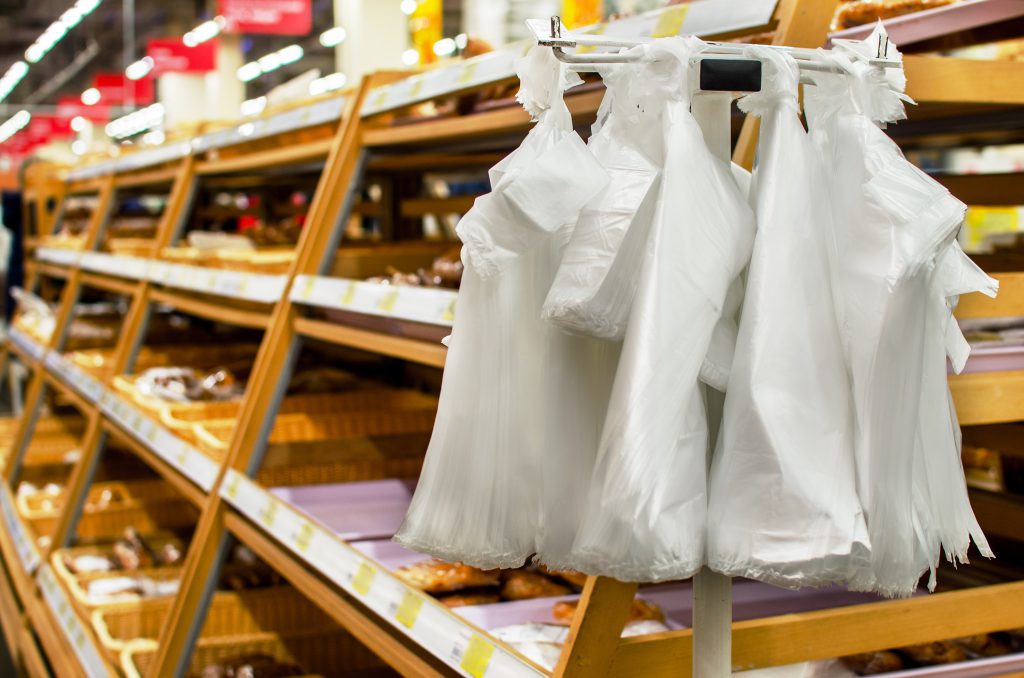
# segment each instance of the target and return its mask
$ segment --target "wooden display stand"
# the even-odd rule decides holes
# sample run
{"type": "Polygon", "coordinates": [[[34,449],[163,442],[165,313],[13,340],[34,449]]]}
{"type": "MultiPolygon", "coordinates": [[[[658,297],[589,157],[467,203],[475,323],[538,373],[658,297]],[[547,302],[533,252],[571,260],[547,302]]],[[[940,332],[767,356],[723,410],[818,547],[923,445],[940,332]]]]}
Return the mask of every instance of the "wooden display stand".
{"type": "MultiPolygon", "coordinates": [[[[694,671],[703,678],[741,669],[771,666],[1024,626],[1024,582],[734,623],[706,598],[728,601],[728,579],[711,577],[697,583],[695,629],[620,639],[637,586],[603,578],[588,579],[559,664],[551,674],[398,579],[253,481],[266,449],[269,432],[303,341],[317,340],[433,367],[443,367],[445,352],[438,344],[311,317],[312,306],[341,307],[338,284],[355,291],[356,282],[331,280],[328,274],[346,217],[356,209],[358,184],[365,166],[483,167],[501,157],[490,148],[473,148],[483,140],[521,138],[531,121],[518,106],[400,125],[394,123],[401,110],[418,101],[469,93],[511,82],[508,71],[488,81],[480,64],[454,66],[444,91],[431,91],[445,69],[403,80],[388,72],[370,76],[342,98],[335,117],[278,131],[268,121],[266,134],[202,141],[191,150],[162,149],[159,163],[138,159],[81,170],[63,188],[34,188],[31,197],[95,191],[99,202],[87,231],[85,253],[96,253],[119,188],[167,183],[170,196],[153,244],[153,254],[179,238],[197,183],[207,176],[324,159],[324,166],[290,271],[282,277],[209,275],[211,294],[189,287],[167,265],[146,260],[140,274],[128,273],[128,259],[90,257],[66,265],[34,258],[27,286],[31,290],[47,275],[64,281],[56,330],[48,345],[30,350],[13,340],[9,349],[34,370],[26,399],[27,407],[4,471],[8,497],[33,431],[44,389],[57,388],[87,416],[82,455],[68,483],[66,507],[51,536],[51,550],[69,545],[107,433],[116,435],[202,512],[184,567],[183,579],[151,663],[150,677],[184,674],[231,539],[243,542],[360,641],[404,675],[552,675],[569,677],[690,675],[695,645],[709,660],[694,671]],[[66,368],[59,355],[83,286],[130,298],[113,363],[114,374],[131,372],[154,303],[168,304],[187,314],[265,331],[225,460],[217,466],[142,417],[107,388],[66,368]]],[[[59,676],[115,674],[113,666],[89,664],[93,632],[61,609],[60,586],[52,582],[43,552],[31,568],[31,549],[19,541],[16,516],[7,516],[10,529],[0,530],[6,576],[0,583],[0,628],[30,675],[47,675],[44,656],[59,676]]],[[[1024,105],[1024,65],[906,57],[909,93],[924,106],[950,103],[1024,105]]],[[[951,379],[963,425],[998,425],[1024,418],[1023,373],[992,373],[951,379]]],[[[775,44],[812,47],[823,44],[837,1],[782,0],[765,21],[742,32],[774,31],[775,44]]],[[[960,312],[967,316],[1024,315],[1024,274],[1006,274],[996,302],[965,298],[960,312]]],[[[592,88],[566,98],[579,125],[594,119],[603,91],[592,88]]],[[[745,121],[733,158],[749,168],[756,143],[756,124],[745,121]]],[[[686,12],[672,7],[663,11],[676,32],[688,32],[686,12]]],[[[464,198],[447,207],[459,212],[468,206],[464,198]]],[[[425,208],[412,204],[405,214],[420,214],[425,208]]]]}

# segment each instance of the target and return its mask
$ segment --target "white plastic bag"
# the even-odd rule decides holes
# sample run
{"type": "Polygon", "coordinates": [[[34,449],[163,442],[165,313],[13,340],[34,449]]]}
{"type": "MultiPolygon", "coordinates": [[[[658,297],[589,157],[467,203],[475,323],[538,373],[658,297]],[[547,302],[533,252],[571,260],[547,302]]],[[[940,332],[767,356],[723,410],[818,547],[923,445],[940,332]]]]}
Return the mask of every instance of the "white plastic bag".
{"type": "Polygon", "coordinates": [[[656,112],[645,110],[632,99],[630,90],[636,84],[629,79],[630,71],[612,68],[603,75],[607,89],[601,112],[605,114],[588,143],[589,148],[611,177],[609,188],[587,205],[572,235],[543,308],[543,316],[568,332],[621,341],[638,280],[636,266],[642,259],[654,209],[663,155],[656,112]]]}
{"type": "MultiPolygon", "coordinates": [[[[840,313],[855,403],[858,492],[865,508],[872,549],[871,562],[854,574],[851,586],[892,596],[912,594],[923,572],[934,572],[942,549],[953,562],[965,561],[967,547],[972,537],[983,554],[991,555],[968,502],[960,458],[959,431],[946,382],[946,353],[958,370],[970,352],[951,314],[959,294],[977,289],[994,296],[996,284],[963,255],[954,239],[965,209],[946,189],[906,161],[894,143],[874,124],[903,118],[900,69],[890,68],[883,72],[836,54],[832,60],[847,76],[816,75],[817,86],[806,89],[806,106],[812,134],[830,172],[834,234],[839,252],[840,313]]],[[[859,53],[878,44],[878,30],[862,44],[848,44],[845,48],[859,53]]],[[[899,57],[891,42],[888,57],[899,57]]]]}
{"type": "Polygon", "coordinates": [[[545,507],[554,493],[545,490],[544,477],[565,478],[561,464],[578,459],[581,450],[593,458],[596,432],[574,438],[581,447],[565,450],[551,447],[553,432],[563,441],[574,433],[568,428],[555,430],[548,418],[563,417],[568,424],[586,422],[588,403],[567,392],[571,385],[588,389],[592,379],[601,381],[601,373],[590,368],[605,346],[573,356],[579,377],[572,382],[563,379],[558,392],[548,387],[562,374],[551,367],[560,364],[570,338],[552,332],[540,318],[540,308],[558,263],[558,254],[579,214],[579,210],[605,187],[608,177],[572,129],[570,114],[561,97],[569,74],[548,48],[536,47],[517,64],[522,82],[521,101],[540,120],[518,149],[491,169],[492,192],[478,199],[458,225],[465,266],[449,348],[435,426],[416,493],[396,541],[423,553],[484,568],[517,567],[546,542],[568,548],[571,539],[560,524],[545,521],[545,507]]]}
{"type": "Polygon", "coordinates": [[[708,431],[699,374],[730,285],[748,260],[753,232],[753,216],[726,163],[717,159],[707,148],[700,128],[689,110],[688,59],[704,45],[695,38],[667,38],[644,46],[645,62],[625,67],[640,93],[636,101],[651,110],[660,107],[665,150],[665,164],[636,294],[630,313],[586,511],[569,565],[585,573],[611,576],[626,581],[658,581],[690,577],[703,564],[708,431]]]}
{"type": "Polygon", "coordinates": [[[816,154],[798,118],[797,90],[799,71],[792,57],[766,47],[749,47],[747,53],[765,63],[761,91],[741,99],[741,108],[762,118],[758,164],[754,173],[753,200],[757,217],[757,231],[749,268],[734,361],[728,382],[723,423],[711,470],[708,524],[708,566],[730,576],[744,576],[787,587],[816,586],[846,580],[855,563],[868,557],[867,531],[856,491],[851,397],[834,306],[830,270],[833,257],[826,237],[830,213],[816,154]]]}

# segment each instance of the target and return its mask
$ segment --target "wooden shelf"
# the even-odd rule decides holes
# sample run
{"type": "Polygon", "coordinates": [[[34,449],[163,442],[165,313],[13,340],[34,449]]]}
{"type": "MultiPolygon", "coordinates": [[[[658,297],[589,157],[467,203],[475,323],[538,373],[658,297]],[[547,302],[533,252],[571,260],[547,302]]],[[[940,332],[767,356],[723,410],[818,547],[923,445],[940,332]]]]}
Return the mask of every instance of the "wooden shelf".
{"type": "Polygon", "coordinates": [[[396,358],[434,367],[443,367],[447,349],[441,345],[418,340],[392,336],[342,325],[331,322],[297,317],[294,322],[297,333],[306,337],[396,358]]]}
{"type": "Polygon", "coordinates": [[[181,312],[210,320],[253,329],[266,329],[270,320],[270,313],[263,311],[245,310],[234,307],[226,302],[215,302],[173,291],[156,289],[151,291],[151,296],[154,301],[172,306],[181,312]]]}

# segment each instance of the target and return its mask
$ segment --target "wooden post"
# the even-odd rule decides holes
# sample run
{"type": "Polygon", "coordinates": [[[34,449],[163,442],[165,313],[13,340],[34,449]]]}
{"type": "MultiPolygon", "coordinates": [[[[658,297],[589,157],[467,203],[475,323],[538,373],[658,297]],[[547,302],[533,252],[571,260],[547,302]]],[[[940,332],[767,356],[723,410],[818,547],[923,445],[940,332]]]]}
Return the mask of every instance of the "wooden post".
{"type": "Polygon", "coordinates": [[[553,675],[563,678],[600,678],[608,673],[620,642],[620,636],[627,620],[630,608],[638,587],[636,583],[624,583],[609,577],[588,577],[558,663],[553,675]]]}

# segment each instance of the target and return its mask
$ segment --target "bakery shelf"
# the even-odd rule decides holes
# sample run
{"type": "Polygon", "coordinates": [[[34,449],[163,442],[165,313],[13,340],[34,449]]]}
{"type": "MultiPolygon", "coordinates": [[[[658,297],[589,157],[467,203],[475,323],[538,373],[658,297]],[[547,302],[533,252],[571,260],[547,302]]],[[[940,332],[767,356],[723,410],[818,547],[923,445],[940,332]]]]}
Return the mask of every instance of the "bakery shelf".
{"type": "MultiPolygon", "coordinates": [[[[351,614],[358,614],[349,599],[357,602],[395,631],[415,641],[417,645],[462,675],[541,676],[544,672],[517,653],[451,612],[441,604],[393,576],[381,565],[350,546],[330,529],[236,471],[228,471],[220,490],[221,495],[248,523],[234,522],[234,529],[243,534],[247,527],[273,539],[261,540],[268,553],[261,555],[272,564],[283,560],[303,562],[306,567],[290,571],[301,580],[292,583],[325,607],[339,606],[351,614]],[[330,604],[319,597],[325,587],[310,585],[321,575],[333,584],[330,604]]],[[[394,658],[398,661],[416,661],[411,658],[394,658]]],[[[373,649],[385,649],[368,642],[373,649]]]]}
{"type": "Polygon", "coordinates": [[[5,483],[0,489],[0,509],[3,513],[4,524],[18,557],[24,572],[34,574],[41,563],[41,556],[32,534],[27,528],[15,507],[14,499],[9,488],[5,483]]]}
{"type": "Polygon", "coordinates": [[[397,319],[449,328],[453,324],[457,291],[451,289],[385,285],[342,278],[300,275],[296,277],[290,293],[292,301],[317,307],[397,319]]]}
{"type": "Polygon", "coordinates": [[[70,271],[69,267],[65,265],[37,260],[33,264],[37,273],[56,279],[66,279],[70,271]]]}
{"type": "Polygon", "coordinates": [[[264,274],[251,272],[208,268],[204,267],[155,261],[150,263],[148,271],[148,278],[155,283],[178,289],[265,304],[273,304],[282,297],[288,284],[288,276],[283,274],[264,274]]]}
{"type": "MultiPolygon", "coordinates": [[[[901,46],[914,44],[934,38],[1014,19],[1024,16],[1024,6],[1015,0],[968,0],[944,6],[887,19],[882,21],[892,41],[901,46]]],[[[830,40],[839,39],[863,40],[868,37],[874,28],[874,21],[867,24],[834,32],[829,36],[830,40]]]]}
{"type": "Polygon", "coordinates": [[[403,337],[342,325],[328,321],[305,318],[295,318],[294,323],[296,333],[307,337],[378,354],[398,358],[425,365],[436,367],[443,367],[447,349],[441,344],[403,337]]]}
{"type": "Polygon", "coordinates": [[[57,623],[65,641],[72,650],[78,661],[77,669],[90,678],[98,678],[117,675],[104,659],[92,631],[78,615],[68,600],[67,595],[58,582],[49,564],[45,564],[40,567],[37,577],[38,585],[49,612],[57,623]]]}
{"type": "Polygon", "coordinates": [[[82,255],[81,250],[50,247],[43,246],[36,249],[35,253],[36,257],[39,261],[62,266],[69,267],[77,265],[82,255]]]}
{"type": "Polygon", "coordinates": [[[8,331],[8,337],[12,346],[22,353],[26,357],[30,363],[39,361],[43,359],[47,351],[46,347],[41,344],[33,337],[15,326],[12,326],[8,331]]]}
{"type": "Polygon", "coordinates": [[[193,315],[217,322],[255,329],[266,329],[270,321],[270,310],[254,310],[239,307],[222,300],[187,294],[169,290],[156,289],[151,292],[152,301],[169,305],[186,314],[193,315]]]}

